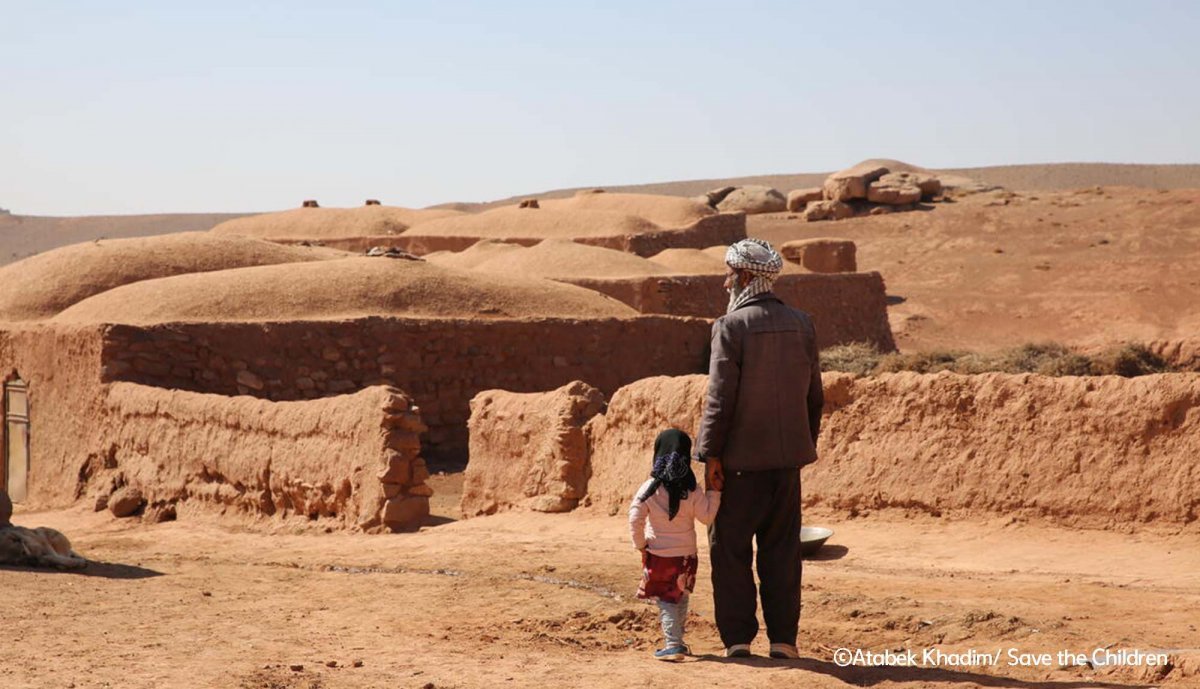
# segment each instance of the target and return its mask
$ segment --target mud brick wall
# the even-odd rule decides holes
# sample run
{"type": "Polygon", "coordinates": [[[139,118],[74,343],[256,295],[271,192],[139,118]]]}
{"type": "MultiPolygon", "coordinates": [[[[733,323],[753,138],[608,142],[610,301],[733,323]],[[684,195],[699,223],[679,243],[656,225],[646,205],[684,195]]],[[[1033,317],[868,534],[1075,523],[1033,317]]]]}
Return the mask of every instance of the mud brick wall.
{"type": "MultiPolygon", "coordinates": [[[[28,494],[20,503],[31,508],[67,506],[78,497],[78,473],[98,431],[98,421],[103,415],[103,392],[99,374],[103,339],[103,326],[55,327],[37,324],[5,324],[0,327],[0,377],[6,382],[18,376],[28,384],[30,416],[28,494]]],[[[0,424],[0,443],[8,443],[6,424],[0,424]]]]}
{"type": "Polygon", "coordinates": [[[287,402],[169,390],[129,383],[109,385],[97,448],[78,473],[88,498],[103,498],[119,487],[135,486],[151,507],[165,505],[222,511],[231,510],[254,516],[314,520],[338,527],[375,531],[416,529],[429,513],[430,487],[424,483],[429,474],[419,453],[419,434],[425,429],[411,400],[400,390],[379,385],[335,398],[287,402]]]}
{"type": "MultiPolygon", "coordinates": [[[[992,373],[978,375],[895,373],[857,379],[846,373],[823,373],[826,407],[816,462],[803,469],[803,503],[850,513],[892,508],[950,517],[1011,516],[1042,519],[1065,525],[1126,531],[1146,523],[1195,526],[1200,516],[1200,474],[1195,468],[1200,451],[1200,374],[1182,373],[1123,378],[1117,376],[1069,377],[992,373]]],[[[654,438],[646,429],[673,425],[691,432],[698,428],[706,375],[641,380],[610,395],[607,411],[589,421],[591,477],[585,502],[611,514],[620,513],[644,477],[654,438]]]]}
{"type": "MultiPolygon", "coordinates": [[[[860,341],[870,343],[882,351],[894,351],[896,347],[887,316],[886,292],[882,276],[876,272],[845,274],[792,274],[780,276],[773,287],[776,294],[787,303],[810,314],[816,328],[820,348],[860,341]]],[[[725,313],[729,296],[723,285],[724,277],[719,275],[681,275],[677,276],[642,278],[580,278],[563,281],[603,293],[621,301],[643,313],[714,318],[725,313]]]]}
{"type": "Polygon", "coordinates": [[[109,326],[104,335],[102,380],[135,382],[160,387],[228,395],[247,395],[276,401],[310,399],[354,392],[368,386],[386,384],[401,388],[414,399],[429,430],[423,437],[422,453],[427,459],[461,464],[467,457],[469,400],[480,391],[490,389],[530,392],[552,390],[574,380],[585,380],[607,394],[628,383],[651,375],[676,375],[706,372],[710,329],[706,319],[648,316],[629,319],[490,321],[455,319],[367,319],[269,323],[173,324],[147,327],[109,326]]]}

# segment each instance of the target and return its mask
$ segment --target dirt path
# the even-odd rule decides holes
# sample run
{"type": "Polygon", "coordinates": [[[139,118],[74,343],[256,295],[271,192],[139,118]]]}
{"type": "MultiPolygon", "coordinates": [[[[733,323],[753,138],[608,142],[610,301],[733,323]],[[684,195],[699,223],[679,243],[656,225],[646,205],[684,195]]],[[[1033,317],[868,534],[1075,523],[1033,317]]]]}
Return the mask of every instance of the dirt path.
{"type": "MultiPolygon", "coordinates": [[[[1069,530],[997,520],[967,522],[889,514],[853,519],[814,511],[805,522],[830,525],[838,532],[819,560],[806,562],[800,662],[719,660],[705,558],[688,636],[698,657],[681,667],[649,658],[658,638],[655,610],[632,596],[637,574],[637,558],[626,543],[624,519],[590,514],[511,514],[442,523],[413,534],[389,536],[252,531],[185,512],[177,522],[151,526],[78,510],[16,515],[18,524],[54,526],[68,533],[81,553],[99,562],[82,574],[0,568],[0,615],[7,640],[0,680],[4,688],[81,687],[499,687],[765,686],[1016,687],[1029,689],[1148,686],[1157,675],[1142,668],[964,666],[841,668],[831,660],[835,648],[967,651],[1090,652],[1095,648],[1184,649],[1200,647],[1200,539],[1194,532],[1130,535],[1069,530]]],[[[1177,667],[1165,677],[1166,686],[1200,686],[1194,651],[1175,654],[1177,667]]],[[[454,480],[442,480],[437,512],[451,508],[454,480]]]]}

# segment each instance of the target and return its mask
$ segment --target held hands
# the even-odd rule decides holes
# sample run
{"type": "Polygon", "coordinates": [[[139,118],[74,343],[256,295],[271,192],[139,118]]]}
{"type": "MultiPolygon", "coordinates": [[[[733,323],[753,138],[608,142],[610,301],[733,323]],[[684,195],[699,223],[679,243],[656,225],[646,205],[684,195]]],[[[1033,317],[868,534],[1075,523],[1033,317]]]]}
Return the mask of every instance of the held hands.
{"type": "Polygon", "coordinates": [[[723,490],[724,477],[722,464],[720,459],[716,457],[709,457],[706,462],[705,477],[705,490],[719,491],[723,490]]]}

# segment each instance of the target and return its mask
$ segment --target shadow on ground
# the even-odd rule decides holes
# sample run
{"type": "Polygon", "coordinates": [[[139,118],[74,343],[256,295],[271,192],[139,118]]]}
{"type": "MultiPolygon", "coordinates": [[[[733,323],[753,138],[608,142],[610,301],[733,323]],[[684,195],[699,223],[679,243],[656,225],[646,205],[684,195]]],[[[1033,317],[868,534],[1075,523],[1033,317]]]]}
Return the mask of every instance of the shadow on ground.
{"type": "Polygon", "coordinates": [[[89,561],[86,567],[82,569],[64,570],[49,568],[41,568],[22,566],[0,566],[0,570],[44,574],[53,574],[72,575],[113,579],[140,579],[163,576],[162,572],[133,565],[93,561],[89,561]]]}
{"type": "Polygon", "coordinates": [[[923,686],[929,683],[961,684],[967,683],[982,687],[991,687],[1017,689],[1149,689],[1152,685],[1133,683],[1119,683],[1080,679],[1069,679],[1061,681],[1033,681],[939,667],[842,667],[832,662],[809,658],[802,658],[795,660],[779,660],[763,657],[737,658],[727,658],[715,656],[702,656],[700,661],[742,665],[755,668],[776,669],[783,667],[827,675],[847,684],[858,686],[872,686],[885,683],[919,683],[923,686]]]}

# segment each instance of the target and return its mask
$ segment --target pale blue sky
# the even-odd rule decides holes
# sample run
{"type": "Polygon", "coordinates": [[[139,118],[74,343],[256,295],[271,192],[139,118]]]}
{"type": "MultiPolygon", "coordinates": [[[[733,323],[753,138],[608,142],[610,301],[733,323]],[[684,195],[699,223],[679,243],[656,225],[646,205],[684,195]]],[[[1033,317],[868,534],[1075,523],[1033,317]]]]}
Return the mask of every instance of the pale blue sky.
{"type": "Polygon", "coordinates": [[[871,157],[890,157],[932,167],[1071,161],[1200,163],[1200,1],[829,2],[569,2],[65,2],[0,0],[0,206],[25,215],[262,210],[292,207],[311,197],[326,205],[359,205],[368,196],[395,205],[420,206],[452,200],[484,200],[560,187],[831,170],[871,157]]]}

